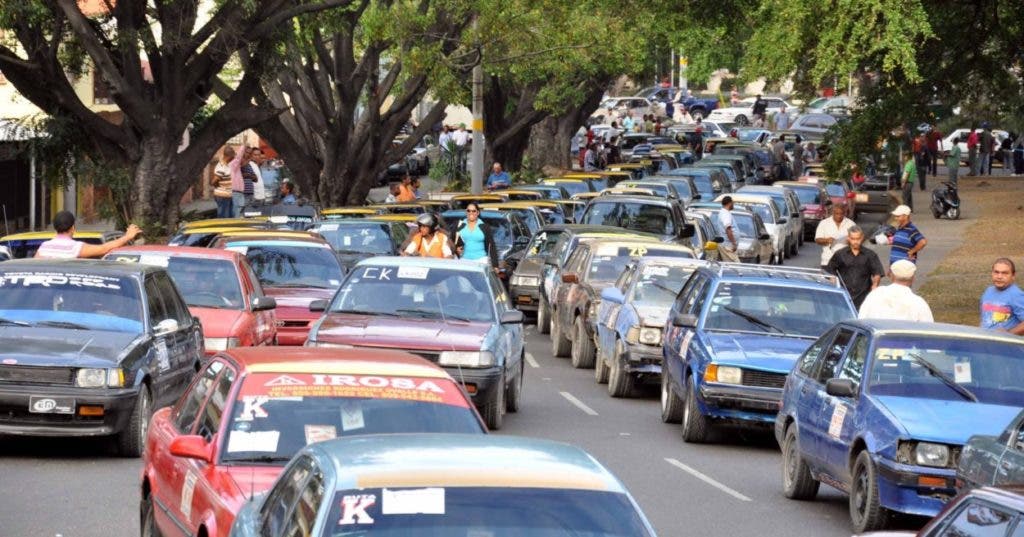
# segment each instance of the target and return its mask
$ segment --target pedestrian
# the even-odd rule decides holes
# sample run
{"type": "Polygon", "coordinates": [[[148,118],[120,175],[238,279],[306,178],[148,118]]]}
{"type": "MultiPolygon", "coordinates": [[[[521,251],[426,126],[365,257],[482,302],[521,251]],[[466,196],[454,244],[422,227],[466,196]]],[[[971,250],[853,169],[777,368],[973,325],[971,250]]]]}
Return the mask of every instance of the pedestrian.
{"type": "Polygon", "coordinates": [[[827,271],[838,276],[844,284],[855,306],[859,309],[868,293],[877,288],[885,272],[878,256],[875,252],[867,248],[863,248],[864,232],[858,225],[852,225],[847,231],[846,241],[848,247],[840,248],[834,252],[826,266],[827,271]]]}
{"type": "Polygon", "coordinates": [[[958,177],[960,162],[962,154],[959,144],[953,143],[951,148],[946,153],[945,163],[948,173],[948,181],[954,185],[958,185],[958,177]]]}
{"type": "Polygon", "coordinates": [[[835,252],[846,247],[849,230],[857,225],[854,221],[846,217],[846,209],[844,205],[833,204],[831,218],[823,219],[817,226],[815,232],[815,243],[823,247],[820,258],[820,265],[822,269],[826,269],[835,252]]]}
{"type": "Polygon", "coordinates": [[[981,328],[1008,332],[1015,335],[1024,335],[1024,293],[1015,282],[1015,263],[1008,258],[999,258],[994,262],[991,275],[992,283],[984,292],[980,301],[980,324],[981,328]]]}
{"type": "MultiPolygon", "coordinates": [[[[247,158],[248,148],[243,145],[239,145],[235,151],[235,155],[233,159],[229,164],[231,176],[232,198],[232,211],[234,217],[239,217],[243,207],[247,204],[246,191],[246,182],[242,172],[243,164],[247,164],[247,158]]],[[[251,182],[248,190],[251,195],[251,182]]]]}
{"type": "Polygon", "coordinates": [[[411,181],[411,188],[414,196],[414,200],[419,200],[423,199],[423,195],[420,190],[421,186],[421,182],[419,177],[414,177],[411,181]]]}
{"type": "Polygon", "coordinates": [[[807,142],[805,147],[804,156],[805,164],[810,163],[814,163],[817,159],[818,155],[816,146],[815,146],[814,142],[807,142]]]}
{"type": "Polygon", "coordinates": [[[294,184],[290,181],[285,181],[281,183],[279,190],[279,200],[282,205],[297,205],[297,199],[294,193],[294,184]]]}
{"type": "Polygon", "coordinates": [[[758,94],[755,99],[752,109],[752,113],[756,126],[763,127],[767,108],[766,102],[762,99],[762,95],[758,94]]]}
{"type": "Polygon", "coordinates": [[[451,129],[448,125],[444,125],[438,139],[439,146],[445,155],[449,155],[453,151],[452,134],[451,129]]]}
{"type": "Polygon", "coordinates": [[[584,155],[583,168],[584,171],[598,171],[597,165],[596,144],[590,144],[587,149],[584,155]]]}
{"type": "Polygon", "coordinates": [[[891,213],[895,218],[896,229],[889,241],[891,245],[889,261],[890,265],[900,260],[907,260],[916,264],[918,253],[927,246],[927,240],[911,221],[911,208],[905,205],[900,205],[891,213]]]}
{"type": "Polygon", "coordinates": [[[402,251],[402,256],[417,256],[450,259],[454,257],[454,253],[451,242],[446,234],[438,229],[439,225],[436,215],[427,213],[417,216],[416,221],[418,230],[410,239],[408,244],[402,251]]]}
{"type": "Polygon", "coordinates": [[[261,167],[265,159],[261,148],[255,146],[252,150],[252,155],[249,164],[253,177],[253,201],[262,203],[267,199],[268,195],[263,180],[261,167]]]}
{"type": "Polygon", "coordinates": [[[412,175],[406,174],[403,178],[399,188],[399,192],[396,198],[397,202],[402,203],[410,203],[415,201],[416,199],[412,184],[412,175]]]}
{"type": "Polygon", "coordinates": [[[398,198],[402,192],[401,184],[397,182],[390,182],[389,185],[389,195],[385,198],[384,203],[398,203],[398,198]]]}
{"type": "Polygon", "coordinates": [[[232,203],[232,177],[230,163],[235,157],[235,150],[229,146],[225,146],[223,150],[219,161],[214,170],[213,176],[210,183],[214,187],[213,194],[217,209],[216,218],[230,218],[233,216],[232,203]]]}
{"type": "Polygon", "coordinates": [[[1013,175],[1020,175],[1024,174],[1024,133],[1016,137],[1012,145],[1013,175]]]}
{"type": "Polygon", "coordinates": [[[1011,147],[1015,137],[1012,132],[1008,134],[1010,135],[1004,138],[998,143],[999,149],[999,156],[1004,170],[1003,174],[1008,174],[1012,172],[1013,169],[1012,164],[1012,152],[1011,147]]]}
{"type": "Polygon", "coordinates": [[[492,166],[492,171],[485,183],[486,190],[508,189],[511,184],[509,174],[502,169],[502,165],[498,162],[494,162],[492,166]]]}
{"type": "Polygon", "coordinates": [[[930,307],[924,299],[912,291],[912,286],[917,266],[906,260],[901,260],[891,264],[890,271],[893,281],[890,285],[880,286],[868,293],[860,307],[858,317],[862,319],[886,319],[925,322],[933,322],[933,316],[930,307]]]}
{"type": "Polygon", "coordinates": [[[859,167],[857,163],[850,163],[851,176],[851,180],[855,187],[859,187],[866,182],[866,177],[859,167]]]}
{"type": "Polygon", "coordinates": [[[721,261],[732,262],[739,262],[739,258],[737,253],[737,244],[736,235],[734,229],[734,221],[732,213],[734,203],[731,196],[725,196],[721,202],[722,207],[718,212],[717,218],[721,229],[725,231],[725,237],[729,244],[720,246],[718,250],[719,256],[721,261]]]}
{"type": "Polygon", "coordinates": [[[614,139],[618,137],[621,132],[617,121],[612,121],[609,129],[605,130],[600,140],[606,143],[610,143],[614,139]]]}
{"type": "Polygon", "coordinates": [[[926,137],[926,150],[928,155],[929,163],[928,168],[930,175],[937,176],[938,157],[942,149],[942,134],[934,125],[930,125],[926,137]]]}
{"type": "Polygon", "coordinates": [[[480,209],[479,205],[475,203],[469,203],[466,207],[466,219],[459,222],[454,233],[454,239],[455,251],[460,258],[487,264],[493,268],[498,266],[496,250],[492,231],[487,223],[479,219],[480,209]]]}
{"type": "Polygon", "coordinates": [[[654,125],[653,132],[656,136],[660,136],[662,134],[663,126],[660,117],[655,120],[654,125]]]}
{"type": "Polygon", "coordinates": [[[913,208],[913,184],[917,177],[917,169],[914,154],[909,152],[904,158],[904,166],[901,184],[902,192],[902,205],[913,208]]]}
{"type": "Polygon", "coordinates": [[[972,126],[970,132],[967,136],[966,144],[968,149],[968,159],[969,171],[968,176],[976,176],[978,173],[978,156],[979,136],[976,127],[972,126]]]}
{"type": "Polygon", "coordinates": [[[675,103],[671,100],[665,100],[665,116],[667,120],[672,120],[675,115],[675,103]]]}
{"type": "Polygon", "coordinates": [[[631,111],[627,111],[625,116],[622,122],[622,128],[625,133],[630,133],[634,131],[635,123],[631,111]]]}
{"type": "MultiPolygon", "coordinates": [[[[243,180],[243,196],[241,208],[253,205],[255,201],[255,185],[259,179],[257,174],[258,167],[253,165],[252,157],[254,149],[248,148],[243,153],[242,161],[240,161],[239,170],[243,180]]],[[[240,209],[235,210],[240,212],[240,209]]]]}
{"type": "Polygon", "coordinates": [[[775,130],[780,131],[784,131],[789,129],[790,125],[790,118],[784,106],[774,115],[775,126],[775,130]]]}
{"type": "Polygon", "coordinates": [[[644,122],[644,132],[651,133],[655,132],[655,114],[649,114],[644,122]]]}
{"type": "Polygon", "coordinates": [[[141,229],[135,224],[129,224],[123,236],[100,244],[90,244],[74,239],[76,218],[70,211],[62,210],[57,213],[53,220],[53,226],[56,233],[55,237],[43,242],[36,251],[34,258],[61,259],[86,258],[100,258],[116,248],[127,245],[142,233],[141,229]]]}
{"type": "Polygon", "coordinates": [[[929,160],[927,150],[927,142],[924,131],[914,138],[912,146],[916,162],[915,162],[917,173],[917,183],[922,193],[925,189],[927,173],[929,166],[929,160]]]}
{"type": "Polygon", "coordinates": [[[787,180],[791,177],[789,175],[790,169],[788,163],[790,159],[785,150],[784,135],[775,139],[772,144],[771,150],[775,163],[775,174],[776,180],[787,180]]]}
{"type": "Polygon", "coordinates": [[[467,149],[470,138],[470,133],[467,131],[464,123],[460,123],[458,128],[452,136],[457,161],[458,169],[464,171],[466,168],[466,159],[467,149]]]}
{"type": "Polygon", "coordinates": [[[738,106],[741,102],[740,97],[737,86],[733,84],[730,94],[730,105],[734,107],[738,106]]]}
{"type": "Polygon", "coordinates": [[[266,192],[278,192],[281,181],[281,168],[284,166],[280,159],[275,159],[269,158],[266,152],[261,150],[262,156],[262,161],[259,167],[260,175],[260,179],[266,192]]]}
{"type": "MultiPolygon", "coordinates": [[[[802,176],[803,172],[805,157],[805,150],[802,144],[798,143],[794,145],[792,162],[793,176],[794,178],[798,178],[802,176]]],[[[783,134],[780,138],[784,138],[783,134]]]]}
{"type": "Polygon", "coordinates": [[[982,132],[979,138],[979,173],[983,175],[991,175],[992,156],[994,148],[994,139],[989,122],[982,122],[982,132]]]}

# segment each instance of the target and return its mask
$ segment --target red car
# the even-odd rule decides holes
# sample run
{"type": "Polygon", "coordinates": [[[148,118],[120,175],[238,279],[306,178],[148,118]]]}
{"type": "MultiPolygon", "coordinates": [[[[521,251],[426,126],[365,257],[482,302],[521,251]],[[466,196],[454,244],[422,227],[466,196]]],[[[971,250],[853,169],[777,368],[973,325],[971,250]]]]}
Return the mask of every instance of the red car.
{"type": "Polygon", "coordinates": [[[856,202],[857,194],[849,180],[827,179],[806,176],[799,178],[799,182],[822,184],[825,188],[831,201],[833,206],[837,205],[845,207],[846,211],[845,216],[853,220],[856,216],[856,202]]]}
{"type": "Polygon", "coordinates": [[[244,255],[231,251],[192,247],[150,246],[136,246],[116,249],[106,255],[106,259],[155,265],[165,267],[184,298],[191,314],[199,318],[202,325],[207,357],[231,347],[273,345],[277,334],[277,325],[275,313],[276,299],[265,295],[261,285],[244,255]]]}
{"type": "Polygon", "coordinates": [[[295,348],[238,348],[216,355],[198,374],[176,405],[154,412],[148,432],[141,476],[141,510],[142,534],[227,536],[237,511],[247,499],[269,489],[292,455],[308,444],[332,438],[370,434],[421,432],[485,434],[486,428],[464,392],[442,369],[414,355],[398,351],[295,348]]]}

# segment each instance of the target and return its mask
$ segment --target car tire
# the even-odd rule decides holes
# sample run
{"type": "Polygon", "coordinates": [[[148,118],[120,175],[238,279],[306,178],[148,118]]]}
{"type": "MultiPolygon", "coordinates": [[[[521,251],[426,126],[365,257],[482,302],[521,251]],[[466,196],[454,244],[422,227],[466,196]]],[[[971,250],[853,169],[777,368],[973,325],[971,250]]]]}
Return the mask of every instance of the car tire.
{"type": "Polygon", "coordinates": [[[792,247],[789,240],[784,242],[783,249],[783,253],[782,255],[783,259],[792,257],[792,247]]]}
{"type": "Polygon", "coordinates": [[[508,413],[517,413],[520,407],[522,394],[522,389],[525,371],[525,355],[520,360],[520,370],[514,381],[508,386],[505,403],[505,408],[508,413]]]}
{"type": "Polygon", "coordinates": [[[684,409],[684,403],[677,395],[670,381],[667,369],[663,365],[661,379],[660,401],[661,411],[661,420],[665,423],[680,423],[681,421],[684,409]]]}
{"type": "Polygon", "coordinates": [[[145,445],[149,422],[152,411],[151,398],[148,387],[143,385],[140,389],[136,402],[129,419],[127,426],[115,436],[116,449],[118,454],[123,457],[138,457],[142,455],[145,445]]]}
{"type": "Polygon", "coordinates": [[[571,362],[573,367],[579,369],[585,369],[594,367],[595,361],[595,352],[592,338],[587,334],[582,316],[578,315],[575,318],[573,325],[573,338],[571,350],[571,362]]]}
{"type": "Polygon", "coordinates": [[[854,533],[858,534],[885,529],[888,525],[891,517],[890,511],[880,505],[877,470],[867,450],[863,450],[858,455],[854,464],[849,499],[850,514],[854,533]]]}
{"type": "Polygon", "coordinates": [[[794,257],[799,254],[800,240],[798,237],[797,239],[791,242],[790,247],[790,257],[794,257]]]}
{"type": "Polygon", "coordinates": [[[152,497],[152,493],[140,501],[140,537],[161,537],[161,533],[157,527],[155,521],[154,507],[152,497]]]}
{"type": "Polygon", "coordinates": [[[786,497],[795,500],[813,500],[816,496],[821,482],[814,479],[805,461],[801,457],[797,440],[796,424],[792,424],[787,428],[782,448],[783,461],[782,470],[783,491],[786,497]]]}
{"type": "Polygon", "coordinates": [[[952,207],[947,211],[946,216],[952,220],[956,220],[960,218],[960,207],[952,207]]]}
{"type": "Polygon", "coordinates": [[[735,117],[734,120],[737,125],[744,126],[749,126],[750,124],[749,120],[748,119],[745,115],[740,114],[735,117]]]}
{"type": "Polygon", "coordinates": [[[552,354],[556,357],[568,357],[571,349],[569,340],[562,335],[562,331],[558,322],[557,321],[557,312],[553,312],[551,323],[552,354]]]}
{"type": "Polygon", "coordinates": [[[637,380],[636,377],[627,370],[622,357],[622,341],[617,339],[612,357],[612,363],[610,367],[610,375],[608,383],[608,392],[611,397],[616,398],[626,398],[635,396],[637,380]]]}
{"type": "Polygon", "coordinates": [[[542,295],[540,298],[537,314],[537,319],[536,324],[538,332],[542,334],[549,334],[551,330],[551,319],[549,307],[546,298],[542,295]]]}
{"type": "Polygon", "coordinates": [[[710,431],[710,420],[700,412],[696,399],[696,390],[692,375],[687,377],[686,382],[686,393],[682,419],[682,436],[684,441],[688,443],[703,443],[707,441],[710,431]]]}
{"type": "Polygon", "coordinates": [[[507,372],[503,371],[500,376],[497,387],[495,388],[491,400],[486,403],[483,410],[483,418],[489,430],[496,431],[501,429],[506,409],[505,395],[507,387],[505,385],[507,372]]]}
{"type": "Polygon", "coordinates": [[[595,382],[599,384],[607,384],[609,380],[609,368],[608,364],[602,356],[602,353],[599,351],[596,358],[594,372],[595,370],[595,382]]]}

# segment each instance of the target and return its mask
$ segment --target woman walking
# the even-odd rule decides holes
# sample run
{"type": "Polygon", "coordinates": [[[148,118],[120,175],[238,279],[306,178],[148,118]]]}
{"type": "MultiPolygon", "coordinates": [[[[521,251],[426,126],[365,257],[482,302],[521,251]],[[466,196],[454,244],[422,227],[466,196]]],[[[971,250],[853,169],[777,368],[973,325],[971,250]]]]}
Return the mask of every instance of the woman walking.
{"type": "Polygon", "coordinates": [[[220,160],[216,166],[210,184],[214,187],[213,194],[217,207],[216,218],[231,218],[233,214],[232,189],[231,169],[230,164],[236,155],[234,149],[227,145],[222,152],[220,160]]]}
{"type": "Polygon", "coordinates": [[[497,266],[497,256],[490,227],[484,222],[479,219],[480,209],[476,203],[468,203],[466,210],[466,219],[459,222],[455,234],[456,253],[463,259],[477,261],[485,264],[489,264],[492,268],[497,266]]]}

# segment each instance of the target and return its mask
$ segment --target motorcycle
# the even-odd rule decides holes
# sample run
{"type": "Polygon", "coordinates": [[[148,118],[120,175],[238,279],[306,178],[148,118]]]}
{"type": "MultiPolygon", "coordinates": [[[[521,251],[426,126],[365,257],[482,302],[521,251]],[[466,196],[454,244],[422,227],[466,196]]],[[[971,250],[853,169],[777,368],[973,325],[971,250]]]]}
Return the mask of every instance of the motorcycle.
{"type": "Polygon", "coordinates": [[[961,210],[957,186],[950,182],[946,182],[932,190],[931,212],[936,219],[940,218],[944,216],[950,219],[959,219],[961,210]]]}

